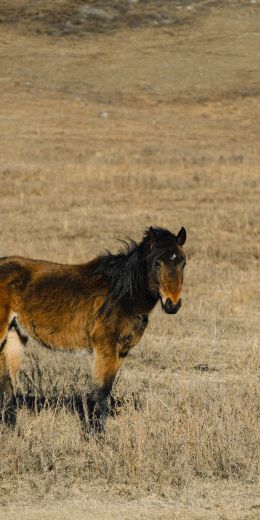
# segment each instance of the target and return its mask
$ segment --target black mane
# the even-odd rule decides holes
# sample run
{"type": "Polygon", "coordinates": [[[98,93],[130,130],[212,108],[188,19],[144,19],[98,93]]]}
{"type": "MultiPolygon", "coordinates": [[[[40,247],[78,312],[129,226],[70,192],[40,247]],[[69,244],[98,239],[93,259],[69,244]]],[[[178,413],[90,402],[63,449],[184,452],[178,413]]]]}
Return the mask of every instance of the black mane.
{"type": "Polygon", "coordinates": [[[142,241],[139,244],[131,239],[127,242],[124,242],[124,248],[115,254],[108,252],[98,258],[99,262],[92,274],[104,277],[109,284],[110,288],[106,299],[99,311],[99,315],[109,315],[114,306],[121,301],[126,300],[130,302],[139,297],[154,306],[158,299],[158,294],[156,280],[156,263],[164,254],[174,249],[176,242],[176,237],[170,231],[160,228],[150,228],[145,231],[142,241]],[[154,280],[155,287],[153,291],[149,285],[149,281],[154,280]]]}

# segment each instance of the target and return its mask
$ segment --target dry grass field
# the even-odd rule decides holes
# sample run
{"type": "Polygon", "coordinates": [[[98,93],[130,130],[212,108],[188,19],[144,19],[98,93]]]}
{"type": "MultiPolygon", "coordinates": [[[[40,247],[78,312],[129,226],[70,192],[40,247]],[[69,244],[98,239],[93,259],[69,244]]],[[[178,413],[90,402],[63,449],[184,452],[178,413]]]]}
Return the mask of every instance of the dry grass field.
{"type": "MultiPolygon", "coordinates": [[[[129,405],[116,417],[108,419],[105,439],[84,438],[76,415],[59,405],[34,414],[24,408],[19,411],[16,430],[0,426],[0,519],[43,520],[117,519],[212,520],[256,520],[260,518],[259,464],[259,334],[260,330],[259,233],[260,36],[259,1],[99,1],[95,2],[2,0],[0,8],[0,119],[1,255],[17,254],[66,262],[84,262],[106,248],[115,251],[119,246],[118,237],[140,239],[146,226],[159,225],[177,232],[182,225],[188,229],[187,263],[182,310],[175,316],[165,315],[158,305],[143,340],[126,361],[116,383],[115,395],[125,395],[129,405]],[[133,395],[140,400],[140,410],[135,410],[133,395]]],[[[18,385],[19,391],[62,398],[89,391],[87,355],[53,354],[30,343],[18,385]]]]}

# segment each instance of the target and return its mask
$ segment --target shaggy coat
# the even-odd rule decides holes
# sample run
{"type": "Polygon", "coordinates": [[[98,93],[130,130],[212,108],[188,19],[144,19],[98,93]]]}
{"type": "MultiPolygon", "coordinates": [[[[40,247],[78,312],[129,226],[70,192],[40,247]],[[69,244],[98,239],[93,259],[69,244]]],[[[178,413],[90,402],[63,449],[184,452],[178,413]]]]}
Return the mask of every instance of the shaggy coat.
{"type": "Polygon", "coordinates": [[[76,265],[68,265],[13,256],[0,259],[0,395],[12,397],[15,378],[21,364],[22,356],[28,337],[53,350],[74,350],[87,349],[93,353],[92,374],[92,390],[88,398],[89,416],[89,425],[99,432],[103,427],[108,408],[108,400],[116,374],[128,352],[139,342],[148,324],[148,316],[160,299],[165,312],[175,314],[181,306],[180,296],[185,262],[185,254],[182,247],[186,239],[186,232],[183,227],[176,236],[167,230],[159,228],[150,228],[145,233],[141,242],[126,244],[125,249],[117,254],[107,253],[84,264],[76,265]]]}

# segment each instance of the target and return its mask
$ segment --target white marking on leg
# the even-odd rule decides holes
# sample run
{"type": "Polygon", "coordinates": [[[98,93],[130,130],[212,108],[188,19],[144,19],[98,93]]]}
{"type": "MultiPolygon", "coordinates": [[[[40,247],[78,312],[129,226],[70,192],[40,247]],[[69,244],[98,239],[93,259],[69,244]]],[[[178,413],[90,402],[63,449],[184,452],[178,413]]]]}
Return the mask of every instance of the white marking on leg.
{"type": "Polygon", "coordinates": [[[5,356],[7,369],[9,372],[13,384],[14,386],[17,373],[20,369],[23,357],[24,352],[24,348],[22,343],[16,331],[12,329],[8,333],[6,343],[3,350],[5,356]]]}

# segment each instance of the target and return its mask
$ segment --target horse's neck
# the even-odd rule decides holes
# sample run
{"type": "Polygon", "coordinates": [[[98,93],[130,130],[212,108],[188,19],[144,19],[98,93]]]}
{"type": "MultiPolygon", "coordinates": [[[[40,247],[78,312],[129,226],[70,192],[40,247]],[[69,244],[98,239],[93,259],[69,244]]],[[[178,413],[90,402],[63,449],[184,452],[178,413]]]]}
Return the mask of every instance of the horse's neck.
{"type": "Polygon", "coordinates": [[[134,300],[134,305],[136,305],[141,313],[145,314],[149,314],[158,302],[159,298],[157,294],[157,286],[153,279],[151,278],[150,271],[146,263],[144,270],[145,273],[144,278],[144,282],[142,286],[137,288],[136,289],[133,300],[134,300]]]}
{"type": "Polygon", "coordinates": [[[153,294],[152,293],[147,286],[141,290],[136,290],[135,292],[128,301],[134,313],[149,314],[153,309],[157,303],[159,299],[158,297],[153,294]]]}

